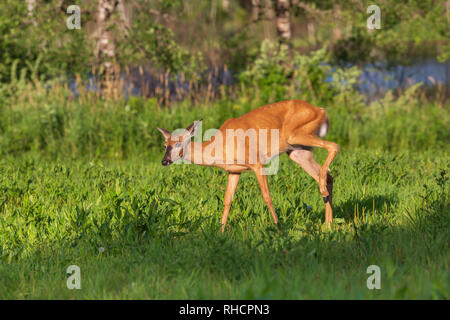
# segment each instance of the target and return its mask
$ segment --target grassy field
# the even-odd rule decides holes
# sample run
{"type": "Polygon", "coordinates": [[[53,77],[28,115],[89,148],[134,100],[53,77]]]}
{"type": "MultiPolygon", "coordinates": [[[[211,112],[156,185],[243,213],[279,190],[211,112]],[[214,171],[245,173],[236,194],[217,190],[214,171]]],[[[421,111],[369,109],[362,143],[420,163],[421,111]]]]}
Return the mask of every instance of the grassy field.
{"type": "MultiPolygon", "coordinates": [[[[384,1],[292,1],[196,0],[120,1],[0,0],[0,299],[450,299],[450,174],[449,1],[422,0],[384,1]],[[199,133],[219,127],[229,118],[237,118],[260,106],[293,98],[325,109],[331,126],[325,139],[337,143],[341,150],[332,164],[334,220],[330,227],[324,225],[325,207],[317,183],[285,155],[281,155],[277,174],[269,176],[269,186],[280,226],[275,227],[253,172],[242,173],[224,234],[220,233],[227,174],[219,169],[187,165],[161,166],[165,144],[157,126],[173,132],[203,118],[199,133]],[[371,291],[368,287],[371,266],[379,266],[382,288],[371,291]],[[81,271],[81,289],[70,290],[68,284],[75,265],[81,271]],[[381,28],[370,29],[381,21],[381,28]]],[[[325,150],[314,150],[315,159],[322,164],[326,156],[325,150]]]]}
{"type": "MultiPolygon", "coordinates": [[[[255,177],[250,173],[243,174],[236,193],[225,234],[219,233],[226,176],[221,170],[190,165],[161,166],[162,138],[155,129],[157,125],[173,130],[203,116],[205,129],[219,126],[224,119],[244,113],[253,107],[249,101],[220,102],[210,106],[182,106],[165,110],[153,105],[150,100],[130,99],[125,106],[101,104],[79,100],[74,102],[46,98],[34,94],[34,105],[15,103],[0,110],[0,299],[34,298],[239,299],[402,299],[409,298],[450,299],[449,252],[450,229],[449,168],[450,158],[447,146],[450,138],[448,109],[436,106],[391,102],[385,105],[377,104],[357,111],[334,107],[328,107],[331,126],[328,139],[339,143],[342,148],[331,169],[335,180],[334,195],[334,222],[330,231],[324,225],[324,205],[317,184],[284,154],[280,159],[280,170],[269,179],[274,205],[280,220],[279,232],[274,228],[269,212],[262,200],[255,177]],[[378,265],[381,270],[381,290],[369,290],[366,285],[368,265],[378,265]],[[71,265],[78,265],[81,271],[81,290],[68,290],[66,269],[71,265]]],[[[315,150],[318,162],[324,161],[325,152],[315,150]]]]}
{"type": "Polygon", "coordinates": [[[345,298],[449,298],[449,240],[450,220],[448,186],[448,175],[442,171],[449,167],[449,156],[443,153],[397,154],[359,150],[344,150],[336,160],[332,170],[335,176],[335,222],[330,231],[323,227],[324,210],[317,184],[286,156],[282,156],[280,172],[269,179],[274,203],[280,218],[280,232],[274,230],[269,212],[262,201],[255,177],[249,172],[242,177],[232,209],[226,234],[220,234],[219,229],[226,175],[220,170],[189,165],[164,168],[155,162],[133,161],[108,162],[102,161],[41,161],[36,158],[2,159],[0,163],[1,208],[0,239],[3,260],[0,266],[0,298],[148,298],[155,299],[176,298],[262,299],[345,298]],[[81,270],[82,290],[68,290],[66,286],[66,267],[77,264],[81,270]],[[373,264],[381,267],[381,290],[367,290],[367,267],[373,264]]]}

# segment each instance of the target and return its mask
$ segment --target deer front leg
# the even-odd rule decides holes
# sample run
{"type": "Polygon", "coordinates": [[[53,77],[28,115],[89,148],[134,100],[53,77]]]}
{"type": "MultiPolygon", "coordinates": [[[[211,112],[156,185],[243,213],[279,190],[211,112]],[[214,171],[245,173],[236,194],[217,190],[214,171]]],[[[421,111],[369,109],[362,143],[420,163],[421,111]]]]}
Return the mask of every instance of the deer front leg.
{"type": "Polygon", "coordinates": [[[325,221],[328,225],[329,224],[331,223],[333,219],[332,210],[332,204],[333,184],[333,180],[332,176],[328,173],[327,174],[327,189],[329,193],[328,200],[325,204],[326,208],[325,213],[325,221]]]}
{"type": "Polygon", "coordinates": [[[257,178],[260,188],[263,199],[268,207],[271,213],[275,225],[277,225],[278,221],[278,219],[273,206],[269,188],[268,184],[268,180],[267,176],[264,171],[264,168],[260,167],[262,168],[257,168],[253,170],[257,178]]]}
{"type": "Polygon", "coordinates": [[[228,176],[228,182],[225,194],[224,203],[224,209],[222,219],[222,226],[221,230],[223,234],[225,227],[227,221],[228,213],[229,213],[233,197],[238,183],[240,178],[240,173],[229,173],[228,176]]]}

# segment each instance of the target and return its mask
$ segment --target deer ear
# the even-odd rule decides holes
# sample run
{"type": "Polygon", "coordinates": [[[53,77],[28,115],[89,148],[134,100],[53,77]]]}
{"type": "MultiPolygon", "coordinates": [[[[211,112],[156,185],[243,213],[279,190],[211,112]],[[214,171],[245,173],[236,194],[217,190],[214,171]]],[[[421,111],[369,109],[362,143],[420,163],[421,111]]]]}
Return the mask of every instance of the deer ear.
{"type": "Polygon", "coordinates": [[[190,137],[194,136],[196,131],[197,130],[199,125],[202,123],[202,119],[198,120],[193,122],[195,123],[193,123],[185,129],[188,131],[190,137]]]}
{"type": "Polygon", "coordinates": [[[161,128],[157,128],[163,135],[166,141],[167,140],[168,140],[171,135],[171,133],[170,132],[166,130],[161,128]]]}

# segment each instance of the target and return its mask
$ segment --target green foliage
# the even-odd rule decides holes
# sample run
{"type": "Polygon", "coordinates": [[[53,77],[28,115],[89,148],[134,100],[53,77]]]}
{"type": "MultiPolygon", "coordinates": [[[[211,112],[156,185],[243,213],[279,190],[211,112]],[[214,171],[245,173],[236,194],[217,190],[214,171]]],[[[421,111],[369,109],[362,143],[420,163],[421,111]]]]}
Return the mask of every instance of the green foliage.
{"type": "Polygon", "coordinates": [[[354,111],[358,109],[363,103],[363,99],[356,89],[356,84],[362,72],[356,66],[346,69],[338,67],[333,68],[328,64],[329,56],[325,48],[314,51],[306,55],[295,53],[293,58],[289,57],[286,47],[278,45],[265,39],[255,61],[243,72],[239,76],[239,80],[248,87],[256,89],[256,97],[263,103],[285,99],[299,98],[321,106],[340,105],[354,111]]]}
{"type": "MultiPolygon", "coordinates": [[[[258,86],[264,88],[261,93],[263,100],[279,98],[291,93],[281,86],[292,76],[274,65],[278,61],[286,64],[285,52],[276,53],[268,42],[262,43],[264,38],[273,39],[274,29],[251,23],[249,19],[250,12],[244,1],[231,1],[230,7],[226,10],[216,2],[167,0],[163,1],[126,2],[127,10],[132,13],[131,27],[126,27],[117,11],[112,17],[109,26],[117,46],[116,62],[123,66],[142,64],[174,74],[181,72],[196,80],[208,64],[229,64],[234,72],[247,71],[241,78],[246,83],[254,78],[258,86]],[[259,65],[255,67],[251,59],[261,43],[264,47],[264,51],[257,60],[259,65]]],[[[313,1],[305,3],[311,10],[293,9],[292,24],[302,20],[312,24],[316,30],[313,41],[303,30],[293,36],[294,50],[310,51],[314,48],[327,47],[333,62],[342,60],[354,63],[375,60],[385,60],[391,65],[395,63],[409,63],[425,57],[447,61],[450,36],[444,2],[407,0],[395,1],[380,0],[373,3],[365,1],[357,5],[347,1],[313,1]],[[382,29],[370,32],[366,28],[367,15],[366,9],[369,4],[379,4],[382,14],[382,29]],[[331,31],[338,28],[341,36],[334,40],[331,31]]],[[[79,4],[82,9],[82,30],[70,30],[66,28],[67,14],[59,8],[60,4],[57,0],[39,1],[33,15],[29,18],[25,1],[4,0],[0,4],[0,82],[7,83],[11,81],[11,67],[17,59],[17,77],[23,69],[27,78],[37,76],[47,79],[79,73],[84,79],[95,63],[94,59],[96,2],[84,0],[74,0],[70,4],[79,4]]]]}
{"type": "MultiPolygon", "coordinates": [[[[41,3],[36,7],[32,19],[27,16],[26,1],[14,1],[8,0],[0,3],[0,31],[3,35],[0,39],[0,82],[7,83],[11,81],[11,70],[16,61],[14,68],[18,77],[20,72],[24,72],[27,78],[33,78],[46,79],[78,74],[85,78],[87,74],[95,64],[94,57],[95,40],[92,36],[93,19],[95,15],[95,3],[78,0],[71,4],[78,4],[86,11],[91,10],[90,14],[83,13],[81,18],[82,28],[78,30],[69,30],[66,26],[67,15],[52,1],[41,3]]],[[[120,18],[115,15],[109,28],[114,35],[117,46],[116,53],[116,62],[122,65],[141,63],[147,63],[159,69],[173,73],[184,72],[187,78],[192,78],[203,71],[205,67],[202,55],[198,52],[191,53],[178,44],[171,29],[153,21],[149,22],[147,11],[135,10],[132,22],[132,26],[129,30],[121,28],[120,18]]],[[[178,1],[163,1],[160,5],[165,9],[175,8],[178,1]]]]}
{"type": "Polygon", "coordinates": [[[26,1],[5,0],[0,3],[0,41],[0,83],[7,83],[13,81],[13,78],[23,74],[28,78],[37,79],[35,78],[46,79],[78,73],[87,73],[93,50],[92,42],[83,30],[70,30],[66,28],[66,15],[54,7],[52,3],[39,3],[31,19],[27,14],[26,1]]]}
{"type": "Polygon", "coordinates": [[[450,40],[449,43],[447,43],[443,44],[442,49],[443,47],[442,52],[438,57],[438,61],[442,63],[442,62],[446,62],[450,61],[450,40]]]}
{"type": "Polygon", "coordinates": [[[123,41],[119,42],[119,51],[127,54],[120,57],[123,63],[132,63],[135,61],[147,61],[155,67],[173,74],[184,73],[188,79],[192,78],[195,74],[202,72],[205,68],[202,57],[200,53],[192,54],[179,46],[175,39],[172,31],[168,28],[160,24],[154,23],[149,25],[145,16],[140,20],[138,15],[134,20],[133,27],[126,39],[132,39],[132,41],[123,41]]]}
{"type": "MultiPolygon", "coordinates": [[[[280,171],[269,179],[274,204],[280,219],[280,231],[275,230],[253,174],[243,174],[234,200],[225,236],[220,233],[220,216],[223,204],[222,198],[227,176],[220,170],[189,165],[173,165],[165,169],[157,162],[135,159],[121,162],[74,160],[45,160],[33,155],[17,158],[3,157],[0,161],[0,276],[0,298],[149,298],[156,299],[193,298],[240,299],[270,298],[274,299],[325,298],[448,299],[449,182],[441,172],[450,165],[446,152],[421,153],[406,151],[395,154],[354,149],[339,154],[332,166],[335,181],[334,206],[335,223],[330,231],[321,226],[324,218],[323,204],[316,182],[285,156],[280,159],[280,171]],[[67,290],[65,269],[72,264],[79,265],[83,273],[82,290],[67,290]],[[382,271],[382,291],[366,289],[367,267],[372,264],[378,264],[382,271]]],[[[325,155],[317,153],[317,161],[323,161],[325,155]]]]}
{"type": "MultiPolygon", "coordinates": [[[[77,157],[81,156],[124,159],[131,157],[148,157],[161,147],[161,134],[156,130],[157,126],[169,129],[184,128],[196,119],[204,118],[204,128],[218,128],[226,119],[239,116],[258,106],[260,102],[245,96],[236,101],[226,100],[213,103],[203,103],[194,108],[187,102],[176,104],[167,110],[161,108],[154,99],[146,99],[139,97],[132,97],[127,101],[119,100],[115,101],[101,100],[95,94],[83,93],[75,101],[72,93],[67,89],[53,84],[53,90],[23,84],[23,92],[34,92],[30,95],[20,94],[8,100],[3,100],[4,105],[0,109],[0,154],[4,156],[9,154],[20,155],[30,151],[54,157],[77,157]]],[[[352,94],[346,91],[346,85],[351,85],[351,81],[338,89],[342,92],[324,105],[330,118],[331,127],[328,139],[335,141],[343,147],[354,147],[397,151],[405,149],[425,150],[445,148],[447,142],[450,138],[448,129],[450,118],[447,110],[432,104],[421,105],[416,98],[418,86],[412,87],[396,100],[390,92],[384,99],[372,103],[370,106],[360,105],[359,100],[354,100],[352,94]]]]}
{"type": "Polygon", "coordinates": [[[406,64],[428,57],[440,57],[441,61],[445,59],[450,36],[445,1],[421,0],[403,0],[399,1],[379,0],[377,1],[364,1],[356,7],[354,3],[347,1],[339,1],[339,6],[342,23],[353,26],[348,34],[333,45],[336,59],[354,63],[378,60],[385,60],[390,66],[397,63],[406,64]],[[366,12],[366,8],[371,4],[379,5],[381,13],[381,29],[368,32],[366,22],[369,16],[366,12]]]}
{"type": "MultiPolygon", "coordinates": [[[[326,64],[328,61],[328,56],[325,48],[313,52],[309,55],[303,55],[297,54],[295,57],[295,65],[296,69],[294,75],[294,81],[296,90],[299,94],[301,99],[312,102],[314,104],[326,106],[332,102],[335,95],[339,92],[329,83],[327,81],[331,75],[331,67],[326,64]]],[[[337,79],[341,81],[345,79],[337,79]]],[[[340,84],[334,84],[335,86],[340,84]]]]}
{"type": "Polygon", "coordinates": [[[244,84],[248,86],[252,85],[259,89],[260,91],[262,101],[279,100],[286,96],[286,86],[288,82],[289,71],[285,65],[288,59],[287,49],[283,46],[280,47],[276,44],[268,40],[264,40],[261,45],[260,51],[257,57],[247,70],[243,71],[239,76],[239,80],[244,84]]]}

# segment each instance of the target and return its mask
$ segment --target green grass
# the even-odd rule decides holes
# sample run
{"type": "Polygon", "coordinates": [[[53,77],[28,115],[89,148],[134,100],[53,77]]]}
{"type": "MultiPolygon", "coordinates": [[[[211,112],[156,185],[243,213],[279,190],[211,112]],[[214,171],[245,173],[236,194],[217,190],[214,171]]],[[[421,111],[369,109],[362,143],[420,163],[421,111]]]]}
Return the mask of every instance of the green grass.
{"type": "MultiPolygon", "coordinates": [[[[160,166],[163,148],[158,126],[171,130],[188,126],[193,120],[203,118],[203,129],[218,128],[225,119],[238,116],[261,104],[244,96],[237,101],[223,101],[193,107],[186,101],[170,108],[160,108],[153,99],[132,98],[127,101],[105,101],[87,93],[74,100],[63,88],[50,90],[36,88],[31,92],[0,100],[0,298],[46,298],[257,299],[361,299],[450,298],[450,251],[449,164],[450,118],[448,109],[431,104],[421,104],[406,94],[397,100],[385,99],[367,106],[351,103],[326,106],[331,126],[327,139],[339,143],[341,150],[331,167],[334,178],[334,222],[330,231],[324,225],[324,207],[317,183],[284,155],[280,158],[280,171],[269,178],[273,202],[280,221],[279,232],[275,229],[252,172],[244,173],[238,186],[225,234],[219,232],[227,176],[222,170],[188,165],[160,166]],[[68,290],[66,269],[70,264],[81,267],[81,290],[68,290]],[[381,267],[381,290],[367,290],[367,270],[371,264],[381,267]]],[[[324,162],[325,152],[314,150],[318,162],[324,162]]]]}
{"type": "MultiPolygon", "coordinates": [[[[219,232],[226,176],[222,170],[189,165],[160,166],[157,154],[154,161],[136,160],[44,159],[33,153],[16,158],[6,157],[0,160],[0,279],[0,298],[61,298],[240,299],[393,299],[417,298],[434,299],[450,299],[449,279],[449,248],[450,222],[448,170],[450,161],[447,151],[399,152],[372,151],[354,148],[344,148],[333,163],[332,170],[335,180],[334,203],[335,222],[330,230],[324,227],[324,206],[316,183],[284,155],[280,159],[280,171],[269,179],[274,204],[280,220],[280,232],[274,229],[269,212],[261,198],[255,177],[246,172],[240,180],[224,236],[219,232]],[[381,290],[367,290],[367,267],[373,263],[381,268],[381,290]],[[81,269],[81,290],[68,290],[66,285],[68,265],[78,265],[81,269]]],[[[325,153],[316,150],[317,160],[323,161],[325,153]]]]}
{"type": "MultiPolygon", "coordinates": [[[[161,127],[172,131],[178,128],[185,128],[195,120],[203,118],[203,132],[210,128],[218,128],[226,119],[239,116],[265,103],[243,98],[238,101],[227,100],[193,106],[186,101],[168,108],[160,108],[154,100],[134,97],[127,101],[104,101],[88,94],[76,100],[67,99],[66,94],[45,93],[37,94],[32,91],[32,101],[24,100],[12,101],[6,106],[0,98],[0,156],[13,155],[17,157],[27,153],[35,154],[52,159],[56,157],[74,159],[87,156],[98,159],[118,159],[155,158],[155,149],[158,154],[163,144],[162,137],[155,127],[161,127]]],[[[355,106],[351,103],[332,105],[320,105],[326,108],[330,121],[330,131],[327,139],[336,142],[343,148],[379,149],[400,152],[404,150],[414,150],[418,151],[447,148],[450,140],[450,119],[449,108],[443,109],[435,104],[421,104],[417,101],[394,101],[388,100],[376,102],[369,106],[355,106]]]]}

